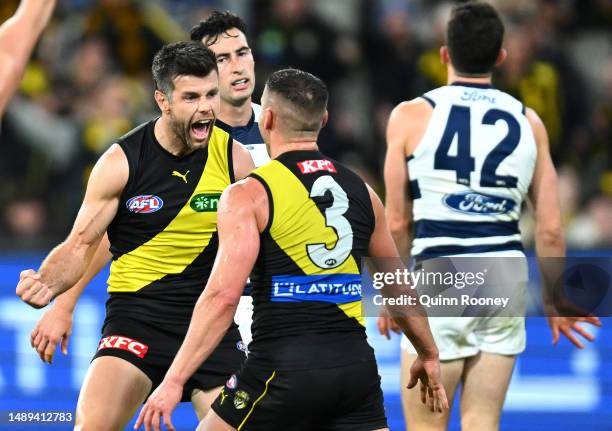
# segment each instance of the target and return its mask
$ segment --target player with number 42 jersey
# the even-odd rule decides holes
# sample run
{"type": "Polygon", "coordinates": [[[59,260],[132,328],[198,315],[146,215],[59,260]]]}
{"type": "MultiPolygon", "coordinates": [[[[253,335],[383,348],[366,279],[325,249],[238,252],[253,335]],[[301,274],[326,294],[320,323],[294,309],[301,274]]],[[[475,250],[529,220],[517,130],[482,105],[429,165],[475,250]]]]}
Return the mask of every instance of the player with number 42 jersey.
{"type": "Polygon", "coordinates": [[[523,250],[518,225],[523,198],[527,194],[533,174],[537,153],[533,132],[526,116],[524,105],[513,97],[486,84],[457,82],[426,93],[423,97],[434,107],[427,129],[412,155],[406,157],[411,178],[410,189],[412,194],[415,231],[411,254],[416,258],[420,257],[513,250],[523,250]]]}

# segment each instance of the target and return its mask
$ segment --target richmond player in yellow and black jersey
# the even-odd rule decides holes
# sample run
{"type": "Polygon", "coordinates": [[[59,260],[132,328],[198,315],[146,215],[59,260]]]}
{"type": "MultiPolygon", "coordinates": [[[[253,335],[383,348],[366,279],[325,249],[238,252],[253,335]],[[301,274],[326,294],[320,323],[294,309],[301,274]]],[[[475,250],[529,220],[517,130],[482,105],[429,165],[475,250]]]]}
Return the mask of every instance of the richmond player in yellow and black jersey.
{"type": "MultiPolygon", "coordinates": [[[[38,272],[31,270],[23,271],[17,291],[24,301],[39,307],[72,286],[81,278],[107,229],[113,259],[108,285],[109,297],[101,341],[82,387],[77,408],[76,425],[77,429],[122,430],[150,391],[158,385],[176,353],[186,333],[194,305],[209,277],[218,246],[217,225],[217,206],[221,192],[237,178],[244,178],[254,166],[248,151],[233,141],[228,134],[213,124],[219,109],[218,73],[214,53],[198,42],[181,42],[163,47],[153,60],[153,75],[156,86],[155,97],[162,116],[142,125],[118,140],[101,158],[92,172],[82,206],[69,237],[46,258],[38,272]]],[[[223,383],[246,357],[238,348],[239,334],[235,325],[230,325],[222,335],[223,339],[208,361],[201,366],[185,386],[180,398],[192,400],[199,416],[204,414],[223,383]]]]}
{"type": "MultiPolygon", "coordinates": [[[[366,256],[397,258],[397,251],[386,226],[382,204],[374,192],[353,172],[318,152],[316,141],[320,129],[326,120],[327,89],[318,78],[293,68],[272,73],[263,92],[260,130],[274,160],[254,171],[250,177],[230,187],[223,193],[219,206],[219,251],[206,288],[196,305],[188,333],[178,354],[160,386],[153,392],[140,414],[136,425],[157,426],[161,415],[169,425],[171,411],[179,400],[182,386],[221,340],[231,321],[247,277],[251,273],[254,310],[253,333],[249,357],[239,371],[229,379],[199,428],[207,431],[236,430],[387,430],[379,377],[373,352],[366,339],[361,310],[360,259],[366,256]]],[[[448,408],[444,391],[439,379],[439,364],[436,348],[425,317],[407,317],[403,314],[396,320],[416,346],[421,358],[413,369],[412,386],[420,379],[432,409],[448,408]]]]}

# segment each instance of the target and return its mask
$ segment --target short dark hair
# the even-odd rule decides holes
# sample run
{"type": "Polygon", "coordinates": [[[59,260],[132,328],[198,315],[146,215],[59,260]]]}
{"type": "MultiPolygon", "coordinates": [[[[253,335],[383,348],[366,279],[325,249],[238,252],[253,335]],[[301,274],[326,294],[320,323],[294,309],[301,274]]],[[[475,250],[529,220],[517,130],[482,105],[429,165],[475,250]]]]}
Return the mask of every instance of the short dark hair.
{"type": "Polygon", "coordinates": [[[328,99],[328,91],[326,85],[317,77],[307,72],[297,69],[289,68],[277,71],[271,74],[266,83],[268,91],[279,95],[289,102],[294,113],[292,116],[293,125],[296,130],[301,132],[318,131],[321,126],[321,121],[326,110],[328,99]]]}
{"type": "Polygon", "coordinates": [[[163,46],[156,54],[153,60],[152,69],[152,74],[156,89],[168,94],[172,92],[174,88],[173,80],[177,77],[183,75],[189,75],[199,77],[206,77],[213,71],[218,72],[215,54],[208,48],[197,42],[187,41],[181,41],[163,46]]]}
{"type": "Polygon", "coordinates": [[[470,2],[454,7],[447,28],[447,44],[451,61],[454,69],[460,74],[482,75],[490,73],[494,66],[502,46],[504,31],[504,26],[497,11],[490,4],[479,2],[470,2]]]}
{"type": "Polygon", "coordinates": [[[207,41],[207,45],[214,44],[217,40],[218,36],[233,28],[236,28],[246,35],[246,25],[243,19],[236,15],[228,11],[222,12],[218,11],[214,11],[206,20],[202,21],[191,29],[190,36],[191,40],[200,42],[205,38],[211,38],[207,41]]]}

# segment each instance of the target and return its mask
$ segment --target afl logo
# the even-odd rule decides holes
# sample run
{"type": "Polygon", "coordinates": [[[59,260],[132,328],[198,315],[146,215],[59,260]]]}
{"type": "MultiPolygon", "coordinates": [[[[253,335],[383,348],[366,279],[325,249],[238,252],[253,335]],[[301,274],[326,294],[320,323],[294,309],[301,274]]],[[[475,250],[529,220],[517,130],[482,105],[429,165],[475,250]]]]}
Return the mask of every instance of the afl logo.
{"type": "Polygon", "coordinates": [[[127,208],[130,212],[137,213],[145,214],[152,213],[157,211],[163,207],[163,201],[160,197],[153,195],[141,195],[130,198],[126,203],[127,208]]]}

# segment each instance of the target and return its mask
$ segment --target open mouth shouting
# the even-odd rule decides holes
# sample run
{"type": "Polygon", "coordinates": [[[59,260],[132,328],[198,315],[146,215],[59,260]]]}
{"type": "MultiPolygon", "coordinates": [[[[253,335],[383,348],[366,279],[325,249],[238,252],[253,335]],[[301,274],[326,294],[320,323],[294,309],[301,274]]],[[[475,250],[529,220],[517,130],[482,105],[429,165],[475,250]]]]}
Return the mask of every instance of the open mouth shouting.
{"type": "Polygon", "coordinates": [[[209,136],[213,126],[214,122],[214,118],[207,119],[203,119],[192,122],[190,127],[190,131],[193,137],[197,141],[205,141],[209,136]]]}

